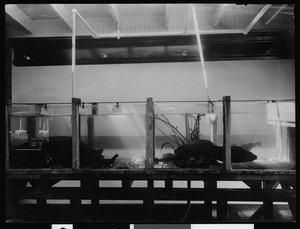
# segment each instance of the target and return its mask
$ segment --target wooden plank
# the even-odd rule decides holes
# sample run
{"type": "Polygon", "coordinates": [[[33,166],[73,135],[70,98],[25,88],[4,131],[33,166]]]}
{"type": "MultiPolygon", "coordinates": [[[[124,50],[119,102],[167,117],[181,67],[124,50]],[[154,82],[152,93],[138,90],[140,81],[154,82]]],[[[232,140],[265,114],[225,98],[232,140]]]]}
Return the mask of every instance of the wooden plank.
{"type": "Polygon", "coordinates": [[[284,4],[277,9],[277,10],[270,18],[265,24],[266,25],[268,25],[280,12],[281,11],[288,5],[286,4],[284,4]]]}
{"type": "Polygon", "coordinates": [[[5,7],[5,13],[6,13],[19,23],[26,32],[33,34],[33,21],[21,10],[14,4],[6,4],[5,7]]]}
{"type": "Polygon", "coordinates": [[[259,20],[271,6],[273,4],[266,4],[255,17],[245,29],[244,32],[245,36],[251,29],[259,20]]]}
{"type": "Polygon", "coordinates": [[[223,140],[224,154],[223,159],[224,157],[224,169],[227,171],[232,169],[231,160],[231,102],[230,104],[231,99],[230,96],[223,96],[223,140]]]}
{"type": "Polygon", "coordinates": [[[118,8],[116,4],[108,4],[108,8],[111,14],[116,28],[119,33],[119,30],[121,30],[120,21],[119,9],[118,8]]]}
{"type": "Polygon", "coordinates": [[[149,97],[148,99],[147,97],[146,113],[145,117],[146,139],[146,153],[145,168],[148,169],[153,169],[154,167],[155,144],[155,123],[154,108],[153,99],[149,97]]]}
{"type": "Polygon", "coordinates": [[[72,28],[72,16],[70,11],[68,11],[64,5],[65,4],[50,4],[50,5],[58,16],[60,17],[67,26],[67,27],[71,32],[72,28]]]}
{"type": "Polygon", "coordinates": [[[81,101],[79,98],[72,98],[72,115],[71,119],[72,131],[72,168],[75,169],[79,169],[80,165],[80,161],[79,157],[80,151],[79,145],[80,141],[80,135],[79,131],[80,131],[79,112],[79,108],[81,101]]]}
{"type": "Polygon", "coordinates": [[[158,180],[166,180],[170,179],[179,180],[190,179],[201,180],[208,178],[219,180],[246,181],[244,180],[260,181],[265,180],[292,181],[296,181],[296,171],[292,170],[288,170],[284,171],[280,170],[239,170],[229,171],[225,173],[224,171],[191,169],[192,170],[182,169],[179,170],[175,169],[160,169],[146,171],[144,170],[112,169],[92,169],[87,172],[85,169],[74,170],[70,169],[11,169],[5,173],[9,179],[40,179],[71,180],[81,179],[91,174],[95,175],[99,179],[118,180],[122,180],[125,175],[135,180],[144,180],[150,178],[158,180]]]}

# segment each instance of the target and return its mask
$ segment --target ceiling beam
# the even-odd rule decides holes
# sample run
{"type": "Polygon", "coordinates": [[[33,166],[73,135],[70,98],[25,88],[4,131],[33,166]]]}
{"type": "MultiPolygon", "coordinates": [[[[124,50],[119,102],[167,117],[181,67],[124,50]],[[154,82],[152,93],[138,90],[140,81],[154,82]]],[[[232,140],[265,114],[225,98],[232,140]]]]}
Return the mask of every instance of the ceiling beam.
{"type": "Polygon", "coordinates": [[[65,6],[63,5],[65,4],[50,4],[50,5],[55,12],[66,24],[68,28],[68,29],[72,30],[72,19],[71,12],[69,12],[65,6]]]}
{"type": "Polygon", "coordinates": [[[191,7],[189,7],[187,17],[185,28],[184,32],[183,33],[185,36],[187,32],[187,30],[191,16],[192,12],[191,14],[191,7]]]}
{"type": "Polygon", "coordinates": [[[112,16],[115,26],[117,30],[117,31],[121,30],[120,25],[120,16],[118,8],[116,4],[108,4],[108,8],[112,16]]]}
{"type": "Polygon", "coordinates": [[[168,30],[169,28],[169,22],[170,10],[169,6],[170,8],[169,4],[165,4],[165,29],[168,30]]]}
{"type": "Polygon", "coordinates": [[[21,10],[14,4],[9,4],[5,5],[5,12],[15,20],[28,32],[32,34],[33,34],[33,21],[21,10]]]}
{"type": "Polygon", "coordinates": [[[213,17],[213,21],[214,21],[213,27],[216,27],[219,23],[225,12],[229,4],[220,4],[220,6],[219,4],[215,10],[213,17]]]}
{"type": "Polygon", "coordinates": [[[281,11],[288,5],[286,4],[282,5],[274,14],[275,15],[271,15],[273,16],[264,24],[267,25],[281,12],[279,11],[281,11]]]}
{"type": "Polygon", "coordinates": [[[245,29],[244,32],[244,34],[247,34],[251,29],[259,20],[272,5],[273,4],[268,4],[264,5],[262,9],[260,11],[245,29]]]}

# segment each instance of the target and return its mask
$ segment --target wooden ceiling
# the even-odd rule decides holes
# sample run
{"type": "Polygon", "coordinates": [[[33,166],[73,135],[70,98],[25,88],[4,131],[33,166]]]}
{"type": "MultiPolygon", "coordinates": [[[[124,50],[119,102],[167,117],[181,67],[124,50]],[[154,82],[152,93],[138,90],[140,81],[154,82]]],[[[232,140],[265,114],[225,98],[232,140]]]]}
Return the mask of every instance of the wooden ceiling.
{"type": "MultiPolygon", "coordinates": [[[[157,33],[162,36],[169,35],[168,33],[176,32],[181,33],[194,31],[194,24],[190,12],[191,4],[8,4],[5,6],[6,16],[6,33],[7,37],[48,37],[71,36],[72,30],[72,9],[76,9],[78,12],[97,34],[112,37],[112,35],[119,33],[121,37],[130,34],[134,34],[134,36],[147,36],[147,33],[157,33]]],[[[196,4],[196,10],[200,33],[207,33],[211,34],[218,33],[230,33],[233,29],[237,33],[248,32],[254,30],[294,30],[294,5],[286,4],[196,4]]],[[[77,16],[76,32],[78,36],[88,36],[92,34],[77,16]]]]}
{"type": "Polygon", "coordinates": [[[77,10],[76,19],[76,64],[101,64],[155,62],[170,62],[199,61],[194,22],[191,8],[195,6],[197,21],[202,42],[204,57],[206,61],[229,60],[288,58],[294,58],[294,5],[288,4],[248,4],[244,5],[232,4],[99,4],[9,4],[5,6],[6,12],[6,37],[10,46],[14,49],[14,64],[20,66],[63,65],[71,63],[72,10],[77,10]],[[97,35],[95,37],[91,30],[97,35]]]}

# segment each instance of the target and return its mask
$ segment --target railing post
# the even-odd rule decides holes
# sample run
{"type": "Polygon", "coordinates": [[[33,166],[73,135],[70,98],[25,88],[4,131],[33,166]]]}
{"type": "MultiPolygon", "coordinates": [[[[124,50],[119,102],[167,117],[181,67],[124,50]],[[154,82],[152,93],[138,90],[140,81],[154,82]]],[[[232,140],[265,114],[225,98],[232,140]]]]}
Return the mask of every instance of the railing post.
{"type": "Polygon", "coordinates": [[[80,155],[79,157],[80,151],[79,145],[80,141],[80,129],[79,112],[79,108],[81,101],[79,98],[72,98],[72,116],[71,120],[72,130],[72,168],[75,169],[79,169],[80,165],[80,159],[79,161],[80,155]]]}
{"type": "Polygon", "coordinates": [[[230,170],[232,169],[231,162],[231,101],[230,96],[223,96],[223,138],[224,156],[223,154],[224,161],[223,159],[224,169],[226,170],[230,170]]]}
{"type": "Polygon", "coordinates": [[[146,152],[145,169],[153,169],[154,167],[154,163],[155,143],[155,119],[154,112],[153,99],[149,97],[148,99],[147,97],[146,113],[145,118],[146,138],[146,152]]]}

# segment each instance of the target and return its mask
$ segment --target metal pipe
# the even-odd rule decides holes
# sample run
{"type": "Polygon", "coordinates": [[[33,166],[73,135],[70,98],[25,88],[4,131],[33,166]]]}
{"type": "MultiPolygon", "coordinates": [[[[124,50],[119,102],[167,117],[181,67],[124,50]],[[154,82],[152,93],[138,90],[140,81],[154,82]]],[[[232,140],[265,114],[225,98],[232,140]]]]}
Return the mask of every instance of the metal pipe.
{"type": "Polygon", "coordinates": [[[203,53],[200,37],[199,33],[199,29],[197,19],[196,13],[195,4],[191,4],[191,7],[194,21],[194,25],[196,33],[197,40],[199,53],[200,55],[200,59],[202,67],[203,77],[207,93],[208,100],[210,101],[209,91],[208,86],[206,73],[205,66],[204,58],[203,53]]]}
{"type": "Polygon", "coordinates": [[[76,9],[72,9],[72,98],[75,98],[75,66],[76,57],[75,53],[76,39],[75,40],[76,32],[76,9]]]}
{"type": "Polygon", "coordinates": [[[76,9],[72,9],[72,13],[75,12],[84,23],[93,34],[94,36],[93,35],[94,38],[98,36],[97,35],[95,32],[89,25],[85,20],[79,13],[76,9]]]}

